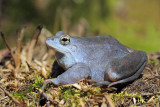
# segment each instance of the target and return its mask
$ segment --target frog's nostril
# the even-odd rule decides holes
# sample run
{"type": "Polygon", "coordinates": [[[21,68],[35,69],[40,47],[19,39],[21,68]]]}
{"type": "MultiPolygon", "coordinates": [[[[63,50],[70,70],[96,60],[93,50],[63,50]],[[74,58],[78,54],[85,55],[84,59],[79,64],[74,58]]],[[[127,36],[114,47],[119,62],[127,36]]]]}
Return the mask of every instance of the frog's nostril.
{"type": "Polygon", "coordinates": [[[45,40],[54,40],[54,38],[53,37],[49,37],[45,40]]]}

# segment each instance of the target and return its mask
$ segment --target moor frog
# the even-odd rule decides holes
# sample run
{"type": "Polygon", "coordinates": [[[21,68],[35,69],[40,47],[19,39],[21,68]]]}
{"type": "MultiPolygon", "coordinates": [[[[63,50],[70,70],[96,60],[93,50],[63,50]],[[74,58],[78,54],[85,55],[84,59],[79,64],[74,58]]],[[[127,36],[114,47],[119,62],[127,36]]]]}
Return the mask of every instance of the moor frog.
{"type": "Polygon", "coordinates": [[[59,31],[56,35],[51,37],[47,38],[46,43],[49,47],[54,48],[56,52],[55,57],[56,55],[56,60],[53,65],[52,72],[52,76],[57,78],[55,78],[46,80],[43,87],[44,88],[46,84],[50,83],[50,82],[56,85],[65,84],[70,84],[75,83],[82,79],[86,78],[90,76],[92,81],[95,81],[95,85],[100,85],[98,86],[106,85],[110,86],[118,84],[120,84],[132,81],[138,78],[143,70],[147,62],[147,56],[145,52],[141,51],[134,50],[123,45],[121,43],[111,36],[106,35],[90,37],[79,37],[71,36],[62,31],[59,31]],[[58,69],[63,68],[60,70],[58,69]]]}

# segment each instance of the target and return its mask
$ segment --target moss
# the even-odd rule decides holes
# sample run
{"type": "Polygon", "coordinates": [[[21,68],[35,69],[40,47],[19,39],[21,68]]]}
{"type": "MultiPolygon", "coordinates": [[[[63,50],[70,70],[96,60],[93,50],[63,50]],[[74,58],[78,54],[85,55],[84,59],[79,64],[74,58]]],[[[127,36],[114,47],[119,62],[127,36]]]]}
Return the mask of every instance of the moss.
{"type": "Polygon", "coordinates": [[[112,98],[113,102],[117,104],[119,101],[123,101],[125,97],[129,97],[137,99],[137,101],[141,103],[145,103],[145,101],[141,95],[137,93],[133,94],[134,93],[129,93],[126,91],[120,91],[122,92],[113,94],[112,98]]]}
{"type": "Polygon", "coordinates": [[[152,60],[149,59],[148,62],[149,63],[156,65],[159,65],[159,60],[158,59],[152,60]]]}
{"type": "Polygon", "coordinates": [[[41,77],[37,75],[36,78],[35,82],[31,85],[34,87],[41,88],[43,85],[44,78],[41,78],[41,77]]]}
{"type": "Polygon", "coordinates": [[[33,84],[32,83],[29,87],[25,87],[25,89],[21,89],[15,92],[14,91],[12,95],[14,96],[14,97],[19,99],[20,100],[26,100],[30,101],[29,102],[30,107],[32,104],[32,107],[35,107],[37,104],[38,106],[38,104],[40,97],[40,93],[37,89],[37,88],[41,88],[43,84],[42,81],[45,79],[43,78],[42,78],[37,75],[35,80],[33,84]],[[32,99],[30,100],[27,99],[32,99]]]}

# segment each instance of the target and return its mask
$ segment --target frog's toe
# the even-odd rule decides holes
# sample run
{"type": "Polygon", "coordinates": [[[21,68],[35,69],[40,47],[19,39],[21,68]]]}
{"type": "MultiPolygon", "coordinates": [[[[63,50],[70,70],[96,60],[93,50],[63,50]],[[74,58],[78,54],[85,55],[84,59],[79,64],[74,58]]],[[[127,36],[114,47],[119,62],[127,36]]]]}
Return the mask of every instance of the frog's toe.
{"type": "Polygon", "coordinates": [[[43,81],[42,91],[44,91],[44,90],[46,86],[46,85],[51,83],[55,85],[58,85],[57,78],[53,78],[55,79],[48,79],[43,81]]]}
{"type": "Polygon", "coordinates": [[[93,86],[103,87],[102,86],[108,85],[112,82],[106,81],[102,81],[100,82],[94,83],[93,86]]]}
{"type": "Polygon", "coordinates": [[[50,79],[46,80],[43,81],[42,91],[44,92],[44,90],[47,84],[51,83],[50,79]]]}

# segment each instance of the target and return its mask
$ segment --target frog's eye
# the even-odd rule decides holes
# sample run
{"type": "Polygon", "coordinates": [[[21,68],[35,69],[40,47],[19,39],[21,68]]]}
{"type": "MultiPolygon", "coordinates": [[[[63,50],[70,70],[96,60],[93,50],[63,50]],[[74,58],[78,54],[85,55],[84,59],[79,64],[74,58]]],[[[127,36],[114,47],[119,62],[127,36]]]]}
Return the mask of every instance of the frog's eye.
{"type": "Polygon", "coordinates": [[[62,45],[68,45],[70,42],[70,38],[68,36],[64,35],[62,37],[61,35],[60,42],[62,45]]]}

